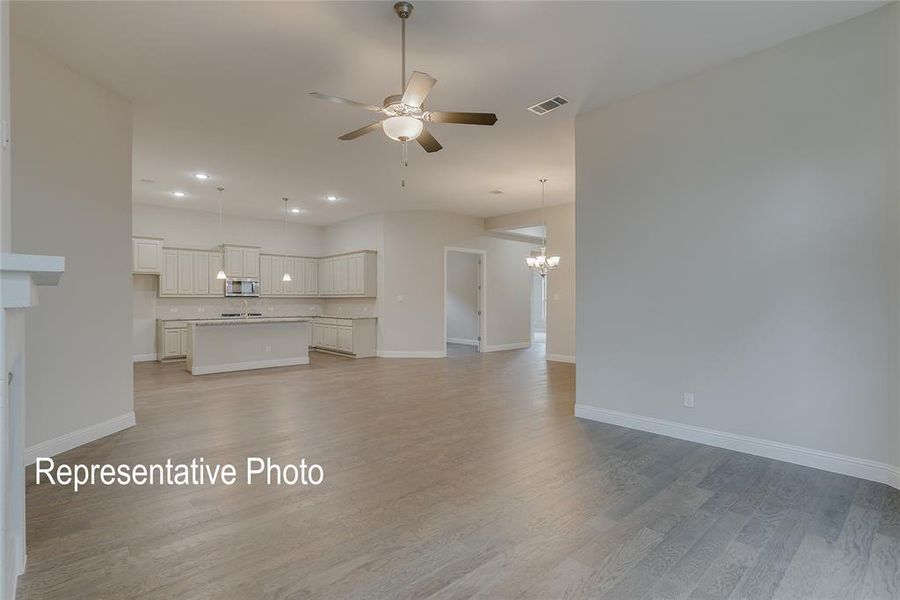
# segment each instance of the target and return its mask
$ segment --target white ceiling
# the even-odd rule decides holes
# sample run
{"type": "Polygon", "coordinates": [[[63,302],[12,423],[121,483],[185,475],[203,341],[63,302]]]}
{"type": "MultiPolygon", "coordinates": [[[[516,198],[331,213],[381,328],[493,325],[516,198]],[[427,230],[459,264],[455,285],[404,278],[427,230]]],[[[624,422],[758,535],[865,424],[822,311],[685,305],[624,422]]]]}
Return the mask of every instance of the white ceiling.
{"type": "Polygon", "coordinates": [[[400,89],[400,25],[390,2],[13,2],[13,29],[85,74],[131,99],[134,109],[134,202],[216,210],[215,184],[226,186],[225,207],[229,213],[279,219],[283,195],[306,211],[290,219],[321,225],[380,210],[439,209],[482,217],[539,207],[539,177],[548,177],[547,205],[574,201],[574,115],[874,9],[884,2],[418,2],[408,27],[408,69],[428,72],[439,80],[426,105],[434,110],[493,111],[500,117],[495,127],[436,124],[429,127],[445,149],[429,155],[411,144],[409,168],[402,168],[400,146],[377,132],[348,143],[336,137],[372,121],[372,113],[316,100],[307,93],[319,91],[375,104],[400,89]],[[525,107],[560,93],[572,103],[545,117],[534,116],[525,107]],[[211,172],[213,179],[203,184],[192,180],[193,171],[211,172]],[[182,201],[170,197],[174,189],[188,192],[182,201]],[[323,197],[335,193],[341,200],[331,205],[323,197]]]}

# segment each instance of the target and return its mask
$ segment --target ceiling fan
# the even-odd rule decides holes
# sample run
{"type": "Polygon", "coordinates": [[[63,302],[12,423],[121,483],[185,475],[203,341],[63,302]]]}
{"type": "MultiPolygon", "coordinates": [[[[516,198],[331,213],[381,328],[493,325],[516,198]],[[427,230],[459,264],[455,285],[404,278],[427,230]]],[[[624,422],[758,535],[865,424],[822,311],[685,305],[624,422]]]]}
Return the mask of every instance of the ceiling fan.
{"type": "Polygon", "coordinates": [[[401,1],[394,5],[394,11],[400,17],[402,25],[402,74],[401,84],[402,94],[391,95],[385,98],[381,107],[316,92],[310,94],[319,99],[361,108],[384,115],[380,120],[340,136],[341,140],[352,140],[366,134],[381,129],[389,138],[403,143],[415,140],[429,153],[441,150],[442,146],[425,127],[425,123],[442,123],[484,125],[491,126],[497,122],[496,114],[490,113],[455,112],[432,111],[424,109],[423,105],[429,93],[437,80],[426,73],[414,71],[407,80],[406,76],[405,35],[406,22],[413,10],[412,3],[401,1]]]}

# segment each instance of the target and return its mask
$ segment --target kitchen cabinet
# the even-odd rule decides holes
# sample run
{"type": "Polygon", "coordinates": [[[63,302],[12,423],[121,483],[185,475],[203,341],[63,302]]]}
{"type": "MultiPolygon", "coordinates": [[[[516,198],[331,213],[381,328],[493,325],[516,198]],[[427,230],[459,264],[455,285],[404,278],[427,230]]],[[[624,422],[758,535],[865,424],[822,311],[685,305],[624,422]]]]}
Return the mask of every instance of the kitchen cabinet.
{"type": "Polygon", "coordinates": [[[222,256],[217,252],[167,248],[163,248],[163,267],[160,276],[159,297],[224,297],[224,282],[215,278],[222,265],[222,256]]]}
{"type": "Polygon", "coordinates": [[[228,278],[233,279],[240,279],[244,278],[253,279],[260,279],[260,249],[257,247],[228,245],[224,245],[223,249],[225,265],[225,271],[228,278]]]}
{"type": "Polygon", "coordinates": [[[343,296],[347,295],[349,290],[348,281],[348,268],[349,256],[340,256],[332,259],[333,265],[333,292],[335,296],[343,296]]]}
{"type": "Polygon", "coordinates": [[[187,323],[183,321],[158,321],[157,336],[157,356],[158,360],[167,360],[184,358],[187,354],[189,330],[187,323]]]}
{"type": "Polygon", "coordinates": [[[313,320],[312,329],[312,344],[315,349],[361,358],[376,356],[376,328],[377,320],[373,318],[362,318],[318,317],[313,320]]]}
{"type": "MultiPolygon", "coordinates": [[[[327,260],[331,263],[330,271],[326,270],[326,277],[330,272],[331,278],[330,296],[343,297],[375,297],[377,293],[377,284],[376,271],[377,253],[370,251],[364,251],[320,259],[320,263],[327,260]]],[[[322,295],[321,271],[320,269],[320,295],[322,295]]]]}
{"type": "Polygon", "coordinates": [[[210,259],[209,253],[205,252],[194,252],[193,255],[193,274],[194,280],[192,293],[199,295],[209,295],[210,291],[209,287],[210,259]]]}
{"type": "Polygon", "coordinates": [[[194,252],[182,251],[177,251],[178,277],[178,293],[181,295],[192,295],[194,290],[194,252]]]}
{"type": "Polygon", "coordinates": [[[163,257],[162,270],[160,277],[159,296],[173,296],[178,294],[178,265],[177,260],[178,252],[175,250],[163,249],[163,257]]]}
{"type": "Polygon", "coordinates": [[[162,269],[162,244],[163,240],[159,238],[137,237],[133,237],[133,273],[138,274],[160,274],[162,269]]]}
{"type": "Polygon", "coordinates": [[[224,297],[225,289],[225,280],[217,278],[219,271],[223,269],[223,258],[221,252],[209,252],[208,281],[208,290],[210,296],[224,297]]]}
{"type": "Polygon", "coordinates": [[[317,267],[318,291],[318,296],[330,296],[334,295],[334,262],[332,258],[319,258],[317,267]]]}
{"type": "Polygon", "coordinates": [[[281,297],[316,297],[318,292],[316,284],[317,276],[317,259],[276,255],[261,254],[259,259],[260,263],[260,294],[264,297],[274,296],[281,297]],[[286,271],[291,277],[291,281],[283,282],[283,276],[286,271]]]}
{"type": "Polygon", "coordinates": [[[304,295],[313,296],[318,296],[318,259],[303,259],[305,266],[305,278],[304,295]]]}

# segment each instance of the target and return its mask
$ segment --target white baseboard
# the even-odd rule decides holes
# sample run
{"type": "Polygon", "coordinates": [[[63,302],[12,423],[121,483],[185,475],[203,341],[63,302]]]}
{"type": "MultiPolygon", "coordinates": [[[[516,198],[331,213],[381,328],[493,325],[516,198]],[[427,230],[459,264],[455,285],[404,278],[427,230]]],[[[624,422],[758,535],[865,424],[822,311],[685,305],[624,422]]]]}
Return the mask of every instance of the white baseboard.
{"type": "Polygon", "coordinates": [[[157,359],[157,353],[152,353],[150,354],[139,354],[133,355],[133,362],[135,363],[139,362],[156,361],[157,359]]]}
{"type": "Polygon", "coordinates": [[[486,345],[484,348],[484,352],[491,352],[513,350],[526,349],[531,346],[531,342],[522,342],[520,343],[505,344],[493,345],[486,345]]]}
{"type": "Polygon", "coordinates": [[[383,358],[446,358],[446,351],[391,351],[379,350],[376,356],[383,358]]]}
{"type": "Polygon", "coordinates": [[[572,355],[554,354],[548,353],[544,356],[547,361],[560,362],[575,364],[576,362],[576,357],[572,355]]]}
{"type": "Polygon", "coordinates": [[[34,464],[38,457],[51,457],[128,428],[135,425],[135,415],[133,411],[109,420],[86,427],[40,443],[25,449],[25,466],[34,464]]]}
{"type": "Polygon", "coordinates": [[[774,441],[700,427],[633,414],[620,412],[581,404],[575,404],[575,417],[607,423],[750,454],[877,482],[900,489],[900,467],[874,461],[774,441]]]}
{"type": "Polygon", "coordinates": [[[192,366],[191,371],[191,375],[200,375],[239,371],[278,367],[305,365],[310,363],[308,356],[301,357],[265,360],[251,361],[213,365],[211,366],[192,366]]]}
{"type": "Polygon", "coordinates": [[[478,346],[480,344],[477,340],[458,338],[447,338],[447,343],[461,344],[466,345],[474,346],[478,346]]]}

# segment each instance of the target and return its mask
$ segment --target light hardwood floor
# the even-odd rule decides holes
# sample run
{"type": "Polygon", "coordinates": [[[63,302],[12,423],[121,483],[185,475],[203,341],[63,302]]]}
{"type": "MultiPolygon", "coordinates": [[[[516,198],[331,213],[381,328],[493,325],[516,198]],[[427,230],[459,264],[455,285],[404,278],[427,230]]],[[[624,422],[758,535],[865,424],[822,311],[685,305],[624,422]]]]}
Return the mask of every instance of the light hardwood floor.
{"type": "Polygon", "coordinates": [[[20,598],[100,599],[113,598],[469,598],[892,598],[900,595],[900,493],[877,484],[682,441],[573,418],[575,365],[544,362],[538,349],[495,353],[451,352],[448,360],[347,359],[315,353],[309,366],[193,377],[176,364],[141,363],[135,366],[136,427],[63,455],[65,462],[149,463],[203,456],[207,462],[243,463],[247,455],[270,456],[285,463],[303,456],[326,467],[325,483],[317,488],[265,487],[93,487],[77,492],[30,483],[28,490],[28,571],[20,581],[20,598]]]}

